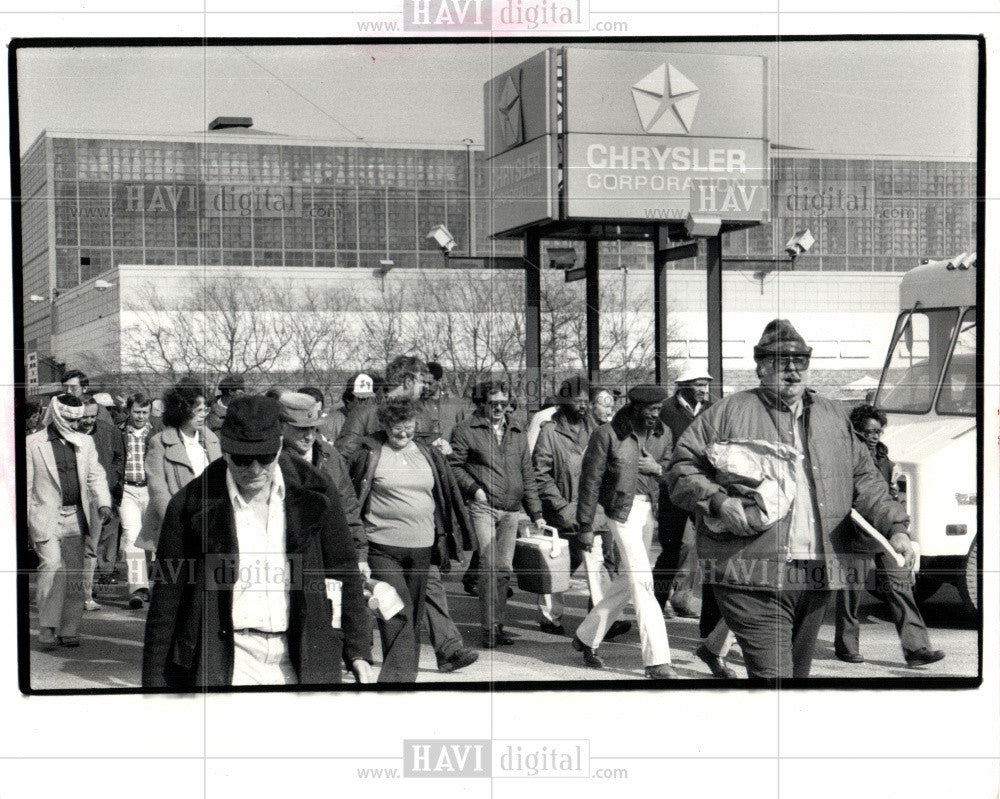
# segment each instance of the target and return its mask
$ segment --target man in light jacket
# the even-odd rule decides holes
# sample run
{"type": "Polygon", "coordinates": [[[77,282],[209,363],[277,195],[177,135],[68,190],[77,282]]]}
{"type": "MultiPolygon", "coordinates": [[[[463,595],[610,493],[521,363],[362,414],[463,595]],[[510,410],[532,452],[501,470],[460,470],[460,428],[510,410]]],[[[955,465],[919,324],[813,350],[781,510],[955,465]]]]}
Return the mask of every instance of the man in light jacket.
{"type": "Polygon", "coordinates": [[[672,502],[698,517],[698,551],[705,581],[711,582],[724,619],[740,643],[750,677],[780,678],[808,677],[817,636],[833,588],[862,579],[856,556],[855,528],[850,519],[852,507],[888,538],[910,567],[915,556],[907,533],[908,520],[902,506],[892,499],[864,444],[854,434],[847,416],[836,403],[819,397],[808,386],[811,348],[787,320],[775,319],[767,325],[753,353],[761,386],[726,397],[698,416],[676,444],[667,479],[672,502]],[[706,453],[713,443],[749,440],[779,442],[794,447],[801,456],[795,468],[795,497],[786,516],[762,532],[750,527],[742,500],[721,486],[706,453]],[[707,517],[721,522],[723,529],[714,533],[704,524],[707,517]]]}
{"type": "Polygon", "coordinates": [[[83,582],[84,556],[84,536],[99,534],[100,527],[110,520],[112,501],[105,473],[99,462],[93,439],[79,430],[84,411],[83,402],[73,394],[63,394],[54,398],[48,408],[43,428],[26,439],[27,515],[28,527],[39,562],[36,595],[40,623],[39,642],[45,645],[79,646],[79,628],[84,608],[83,582]]]}

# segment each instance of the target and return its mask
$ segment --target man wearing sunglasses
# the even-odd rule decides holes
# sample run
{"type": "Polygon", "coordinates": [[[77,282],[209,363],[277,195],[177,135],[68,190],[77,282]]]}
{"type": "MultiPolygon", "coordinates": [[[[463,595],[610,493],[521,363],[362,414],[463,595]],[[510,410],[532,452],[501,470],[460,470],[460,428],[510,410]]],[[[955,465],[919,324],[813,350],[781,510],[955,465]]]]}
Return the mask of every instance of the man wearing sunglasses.
{"type": "Polygon", "coordinates": [[[370,661],[371,634],[354,545],[342,510],[325,497],[329,485],[322,475],[302,459],[278,459],[282,446],[281,408],[275,399],[244,394],[231,401],[219,433],[223,455],[173,497],[167,508],[157,548],[155,581],[147,619],[143,658],[143,687],[195,688],[236,685],[322,685],[340,682],[345,660],[360,683],[374,681],[370,661]]]}
{"type": "Polygon", "coordinates": [[[775,319],[766,326],[754,352],[760,386],[728,396],[697,416],[677,442],[668,473],[670,500],[698,518],[698,552],[705,579],[710,582],[726,623],[738,638],[750,677],[780,678],[808,677],[815,643],[832,591],[863,578],[856,553],[859,544],[850,515],[852,507],[885,536],[911,567],[915,556],[907,533],[908,519],[902,506],[893,501],[863,442],[853,434],[849,420],[839,405],[816,395],[808,386],[811,348],[787,320],[775,319]],[[717,469],[711,465],[712,445],[733,442],[761,442],[786,445],[794,450],[794,498],[786,515],[761,530],[752,526],[744,509],[751,501],[722,485],[717,469]]]}

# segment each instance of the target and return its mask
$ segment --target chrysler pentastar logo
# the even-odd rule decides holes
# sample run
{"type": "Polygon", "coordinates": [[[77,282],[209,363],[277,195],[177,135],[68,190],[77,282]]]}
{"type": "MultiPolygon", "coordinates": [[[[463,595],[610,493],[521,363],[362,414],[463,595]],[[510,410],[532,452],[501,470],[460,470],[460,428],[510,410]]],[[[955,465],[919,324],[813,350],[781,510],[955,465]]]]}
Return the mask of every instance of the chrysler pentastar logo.
{"type": "Polygon", "coordinates": [[[701,92],[694,83],[671,64],[663,63],[631,87],[635,104],[644,132],[657,134],[690,133],[701,92]]]}
{"type": "Polygon", "coordinates": [[[523,142],[522,110],[520,93],[511,76],[508,74],[501,90],[499,97],[497,110],[499,115],[500,126],[504,147],[509,148],[523,142]]]}

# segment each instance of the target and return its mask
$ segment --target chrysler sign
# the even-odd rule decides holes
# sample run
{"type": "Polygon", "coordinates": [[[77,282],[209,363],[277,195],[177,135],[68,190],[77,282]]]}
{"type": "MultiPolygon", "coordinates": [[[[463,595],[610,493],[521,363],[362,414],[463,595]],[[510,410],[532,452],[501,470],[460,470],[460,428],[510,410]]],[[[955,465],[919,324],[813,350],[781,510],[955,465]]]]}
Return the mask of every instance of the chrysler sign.
{"type": "Polygon", "coordinates": [[[683,221],[689,211],[716,215],[735,222],[766,219],[770,204],[764,142],[736,139],[700,139],[689,137],[656,137],[586,134],[568,134],[566,156],[570,165],[566,180],[566,215],[571,218],[596,218],[683,221]]]}

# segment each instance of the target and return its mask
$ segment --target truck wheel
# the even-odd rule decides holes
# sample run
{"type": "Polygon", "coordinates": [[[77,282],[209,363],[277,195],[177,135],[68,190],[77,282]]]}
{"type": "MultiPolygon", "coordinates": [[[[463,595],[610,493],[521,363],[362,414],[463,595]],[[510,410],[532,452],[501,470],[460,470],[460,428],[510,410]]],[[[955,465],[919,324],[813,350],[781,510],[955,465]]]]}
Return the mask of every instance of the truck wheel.
{"type": "Polygon", "coordinates": [[[965,559],[963,573],[959,575],[958,589],[966,609],[973,613],[979,609],[978,594],[978,542],[973,542],[969,552],[965,559]]]}
{"type": "Polygon", "coordinates": [[[915,601],[920,604],[932,598],[937,592],[943,583],[940,578],[926,576],[918,573],[916,581],[913,589],[913,593],[915,601]]]}

